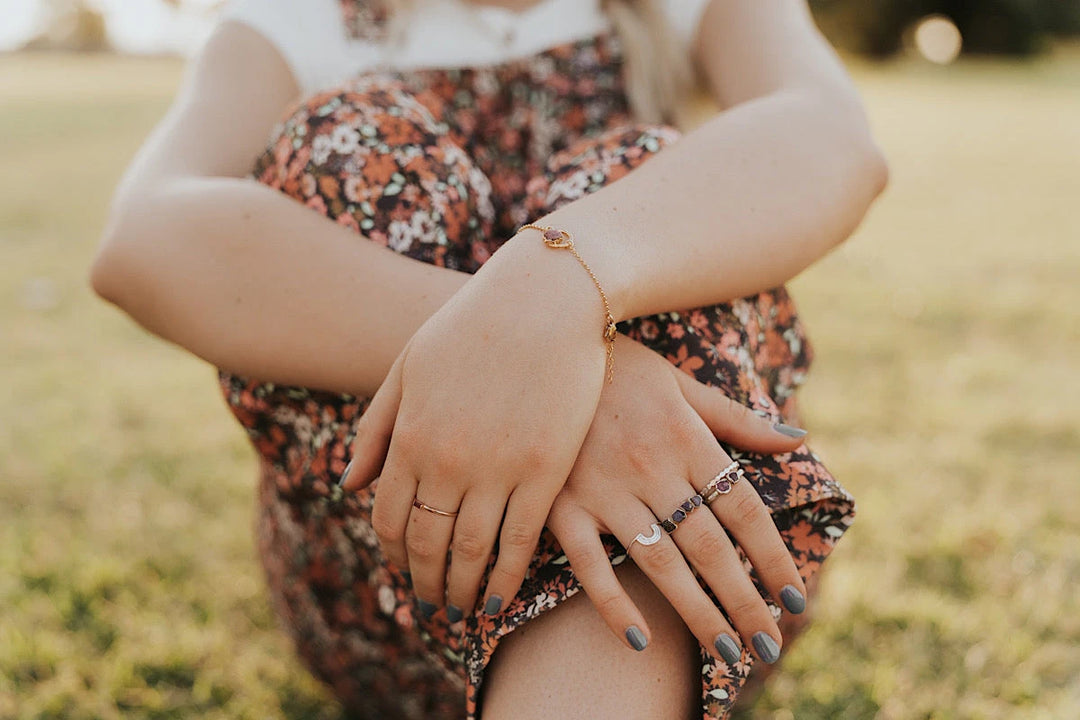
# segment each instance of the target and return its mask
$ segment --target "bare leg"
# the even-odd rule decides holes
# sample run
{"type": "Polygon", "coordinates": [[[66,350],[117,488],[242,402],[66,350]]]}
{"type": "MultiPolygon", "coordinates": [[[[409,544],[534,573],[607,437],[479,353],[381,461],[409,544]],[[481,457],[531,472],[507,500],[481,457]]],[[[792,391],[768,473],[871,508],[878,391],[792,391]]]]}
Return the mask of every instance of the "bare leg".
{"type": "Polygon", "coordinates": [[[617,576],[649,622],[652,637],[649,647],[640,653],[629,649],[613,636],[583,592],[510,633],[500,643],[488,667],[483,685],[482,720],[549,720],[553,718],[588,718],[592,720],[627,720],[665,718],[701,719],[700,646],[668,602],[636,566],[628,562],[617,568],[617,576]]]}

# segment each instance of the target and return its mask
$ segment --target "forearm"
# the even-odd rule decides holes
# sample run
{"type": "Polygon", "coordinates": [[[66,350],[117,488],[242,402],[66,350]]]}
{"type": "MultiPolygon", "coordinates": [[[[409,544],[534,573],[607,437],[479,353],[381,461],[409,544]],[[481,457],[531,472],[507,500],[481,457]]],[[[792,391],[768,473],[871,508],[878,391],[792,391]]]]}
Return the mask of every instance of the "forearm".
{"type": "Polygon", "coordinates": [[[94,289],[152,332],[183,347],[219,367],[268,381],[364,395],[374,393],[410,336],[471,276],[406,258],[366,240],[274,190],[248,180],[225,178],[189,178],[162,183],[157,189],[127,199],[117,211],[93,270],[94,289]]]}
{"type": "MultiPolygon", "coordinates": [[[[616,183],[568,205],[537,222],[571,230],[581,251],[610,293],[618,319],[711,304],[759,292],[785,283],[848,236],[855,228],[886,181],[885,165],[857,108],[837,105],[809,92],[786,91],[743,103],[711,120],[616,183]]],[[[519,237],[507,247],[513,253],[519,247],[536,243],[536,237],[519,237]]],[[[535,270],[534,252],[524,248],[523,256],[535,270]]]]}

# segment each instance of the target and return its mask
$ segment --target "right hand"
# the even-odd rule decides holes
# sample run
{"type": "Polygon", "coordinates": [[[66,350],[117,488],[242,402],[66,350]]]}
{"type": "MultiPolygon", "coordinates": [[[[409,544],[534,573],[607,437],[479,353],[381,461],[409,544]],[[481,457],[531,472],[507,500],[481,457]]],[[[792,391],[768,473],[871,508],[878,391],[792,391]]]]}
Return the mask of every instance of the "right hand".
{"type": "MultiPolygon", "coordinates": [[[[612,533],[626,548],[637,534],[650,535],[650,524],[666,518],[732,461],[717,442],[718,437],[747,450],[770,454],[794,451],[804,440],[779,433],[772,424],[718,390],[700,383],[642,344],[619,337],[619,368],[612,385],[605,386],[594,418],[571,475],[552,506],[547,525],[559,541],[578,580],[611,630],[631,648],[636,642],[629,628],[636,627],[648,641],[648,624],[617,579],[599,536],[612,533]]],[[[706,506],[698,507],[671,533],[652,545],[634,544],[629,554],[685,621],[688,627],[708,651],[729,664],[740,650],[737,638],[765,662],[775,662],[783,639],[767,605],[750,579],[725,528],[739,541],[770,594],[792,612],[801,612],[807,593],[793,560],[761,498],[750,483],[744,480],[706,506]],[[736,633],[693,575],[692,566],[709,586],[737,628],[736,633]]]]}

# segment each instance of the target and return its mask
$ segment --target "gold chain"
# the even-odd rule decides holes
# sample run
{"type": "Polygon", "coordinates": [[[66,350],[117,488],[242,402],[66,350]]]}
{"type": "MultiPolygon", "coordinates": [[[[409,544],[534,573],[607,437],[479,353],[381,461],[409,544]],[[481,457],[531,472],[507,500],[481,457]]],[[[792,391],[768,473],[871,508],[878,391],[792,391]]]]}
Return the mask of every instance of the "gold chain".
{"type": "Polygon", "coordinates": [[[532,229],[539,231],[545,244],[550,248],[557,249],[567,249],[577,260],[588,274],[599,293],[603,302],[605,317],[605,324],[602,336],[606,346],[607,381],[609,385],[613,381],[614,359],[614,345],[617,334],[616,322],[612,314],[609,301],[596,275],[575,248],[573,238],[567,231],[548,227],[543,227],[531,224],[525,224],[519,230],[532,229]]]}

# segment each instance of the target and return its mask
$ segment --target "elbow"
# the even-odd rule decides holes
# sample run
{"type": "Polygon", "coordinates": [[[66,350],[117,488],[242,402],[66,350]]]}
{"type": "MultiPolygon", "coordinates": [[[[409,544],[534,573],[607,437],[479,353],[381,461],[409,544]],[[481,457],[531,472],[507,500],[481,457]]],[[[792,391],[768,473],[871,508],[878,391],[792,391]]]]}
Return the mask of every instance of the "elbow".
{"type": "Polygon", "coordinates": [[[114,304],[118,304],[120,282],[117,281],[120,275],[119,266],[121,262],[118,240],[107,230],[102,239],[101,244],[90,268],[89,281],[92,289],[100,298],[114,304]]]}
{"type": "Polygon", "coordinates": [[[888,185],[889,179],[889,168],[887,159],[882,149],[869,135],[859,152],[860,159],[859,166],[860,182],[867,190],[872,201],[882,194],[888,185]]]}
{"type": "Polygon", "coordinates": [[[123,224],[115,213],[104,233],[98,250],[90,269],[89,280],[91,288],[100,298],[123,308],[124,304],[126,279],[130,278],[133,249],[123,236],[120,229],[123,224]]]}
{"type": "Polygon", "coordinates": [[[847,200],[843,205],[846,219],[847,232],[843,234],[842,239],[846,239],[863,220],[873,203],[885,190],[889,182],[890,173],[887,158],[868,130],[850,135],[856,140],[848,139],[847,170],[844,174],[842,194],[847,200]]]}
{"type": "Polygon", "coordinates": [[[833,190],[838,201],[834,206],[834,223],[829,223],[834,230],[829,233],[829,246],[834,249],[848,239],[862,223],[876,199],[884,192],[889,182],[890,171],[885,154],[867,131],[848,136],[843,143],[844,148],[841,152],[842,161],[833,166],[837,169],[833,190]]]}
{"type": "Polygon", "coordinates": [[[125,207],[127,203],[119,200],[114,206],[89,272],[89,282],[93,292],[133,316],[136,306],[144,306],[150,300],[144,296],[144,290],[153,286],[152,278],[148,278],[148,268],[154,265],[149,259],[152,248],[148,247],[143,240],[144,231],[138,227],[137,217],[125,207]]]}

